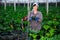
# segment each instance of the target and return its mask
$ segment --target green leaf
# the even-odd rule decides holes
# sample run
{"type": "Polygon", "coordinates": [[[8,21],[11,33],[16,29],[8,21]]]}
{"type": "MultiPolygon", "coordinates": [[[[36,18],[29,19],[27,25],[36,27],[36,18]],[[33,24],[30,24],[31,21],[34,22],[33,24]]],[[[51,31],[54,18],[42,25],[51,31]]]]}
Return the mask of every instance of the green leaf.
{"type": "Polygon", "coordinates": [[[52,28],[49,30],[50,36],[53,36],[55,31],[56,30],[52,28]]]}
{"type": "Polygon", "coordinates": [[[42,27],[46,30],[50,28],[50,26],[49,25],[45,25],[42,27]]]}
{"type": "Polygon", "coordinates": [[[51,36],[50,35],[50,33],[46,33],[47,37],[51,36]]]}
{"type": "Polygon", "coordinates": [[[48,26],[49,25],[53,24],[52,23],[51,19],[50,21],[47,21],[48,26]]]}

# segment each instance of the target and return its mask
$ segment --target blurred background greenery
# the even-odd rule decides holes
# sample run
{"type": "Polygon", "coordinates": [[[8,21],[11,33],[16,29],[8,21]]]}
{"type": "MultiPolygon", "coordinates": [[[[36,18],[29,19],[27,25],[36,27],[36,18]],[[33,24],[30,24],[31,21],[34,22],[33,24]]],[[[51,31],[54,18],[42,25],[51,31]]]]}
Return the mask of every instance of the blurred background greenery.
{"type": "MultiPolygon", "coordinates": [[[[33,38],[30,40],[34,39],[32,40],[37,40],[35,39],[40,38],[40,40],[60,40],[60,6],[57,7],[53,6],[49,6],[49,12],[47,16],[46,13],[46,7],[44,6],[39,5],[39,9],[38,10],[42,12],[43,15],[42,28],[38,34],[35,34],[29,33],[29,37],[33,38]]],[[[4,6],[0,6],[0,34],[2,32],[6,32],[14,30],[20,30],[21,29],[20,25],[21,27],[20,23],[21,25],[21,20],[25,15],[26,17],[28,13],[27,10],[27,6],[23,7],[25,6],[21,5],[19,7],[19,4],[16,8],[16,11],[14,11],[14,9],[13,5],[9,6],[7,4],[6,10],[4,10],[4,6]],[[16,29],[13,28],[16,27],[16,29]]],[[[27,24],[27,20],[26,22],[23,24],[27,24]]],[[[22,29],[22,31],[23,31],[23,30],[22,29]]],[[[26,30],[25,29],[25,31],[26,31],[26,30]]]]}

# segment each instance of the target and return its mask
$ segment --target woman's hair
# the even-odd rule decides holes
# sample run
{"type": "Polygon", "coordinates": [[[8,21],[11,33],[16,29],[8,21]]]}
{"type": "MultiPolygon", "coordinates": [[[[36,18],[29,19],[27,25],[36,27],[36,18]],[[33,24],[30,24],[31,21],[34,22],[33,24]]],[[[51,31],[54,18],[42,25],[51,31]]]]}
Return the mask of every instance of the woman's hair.
{"type": "MultiPolygon", "coordinates": [[[[30,9],[30,11],[33,10],[33,7],[36,6],[36,4],[32,5],[30,9]]],[[[39,9],[36,9],[39,10],[39,9]]],[[[39,8],[39,7],[38,7],[39,8]]]]}
{"type": "Polygon", "coordinates": [[[34,4],[33,7],[37,5],[35,4],[34,4]]]}

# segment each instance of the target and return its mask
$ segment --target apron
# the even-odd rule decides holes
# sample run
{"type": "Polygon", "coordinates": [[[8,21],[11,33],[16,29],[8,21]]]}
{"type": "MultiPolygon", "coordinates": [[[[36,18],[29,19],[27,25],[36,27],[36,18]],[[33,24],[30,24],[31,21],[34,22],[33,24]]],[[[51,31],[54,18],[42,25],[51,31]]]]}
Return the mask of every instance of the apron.
{"type": "MultiPolygon", "coordinates": [[[[30,31],[35,32],[35,33],[40,31],[41,27],[41,26],[40,22],[38,22],[34,20],[33,19],[30,23],[30,31]]],[[[33,11],[30,15],[30,17],[40,15],[38,14],[34,15],[33,11]]]]}

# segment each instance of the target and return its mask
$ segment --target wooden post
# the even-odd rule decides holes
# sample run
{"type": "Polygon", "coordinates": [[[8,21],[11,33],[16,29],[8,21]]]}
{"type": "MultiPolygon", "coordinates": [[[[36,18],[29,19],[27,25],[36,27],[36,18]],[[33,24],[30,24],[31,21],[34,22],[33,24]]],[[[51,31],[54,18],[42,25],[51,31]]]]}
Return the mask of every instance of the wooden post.
{"type": "Polygon", "coordinates": [[[20,4],[19,0],[18,1],[18,6],[20,6],[20,4]]]}
{"type": "Polygon", "coordinates": [[[31,0],[30,1],[30,9],[31,7],[31,0]]]}
{"type": "Polygon", "coordinates": [[[56,8],[57,6],[57,0],[56,1],[56,8]]]}
{"type": "Polygon", "coordinates": [[[12,2],[12,1],[10,1],[9,4],[10,7],[12,2]]]}
{"type": "Polygon", "coordinates": [[[25,2],[24,0],[24,8],[25,6],[26,0],[25,2]]]}
{"type": "Polygon", "coordinates": [[[27,6],[28,14],[30,10],[29,4],[29,0],[28,1],[27,6]]]}
{"type": "MultiPolygon", "coordinates": [[[[28,15],[29,15],[30,10],[29,3],[30,0],[28,0],[27,7],[27,9],[28,13],[27,11],[28,15]]],[[[28,30],[29,24],[28,22],[27,31],[27,39],[25,40],[28,40],[28,30]]],[[[28,20],[29,22],[29,19],[28,20]]],[[[29,17],[29,16],[28,16],[28,17],[29,17]]]]}
{"type": "Polygon", "coordinates": [[[4,4],[4,8],[6,11],[6,0],[5,0],[4,4]]]}
{"type": "Polygon", "coordinates": [[[49,8],[49,4],[48,0],[46,0],[46,12],[48,16],[49,8]]]}
{"type": "Polygon", "coordinates": [[[14,11],[16,11],[16,4],[15,0],[14,1],[14,11]]]}

